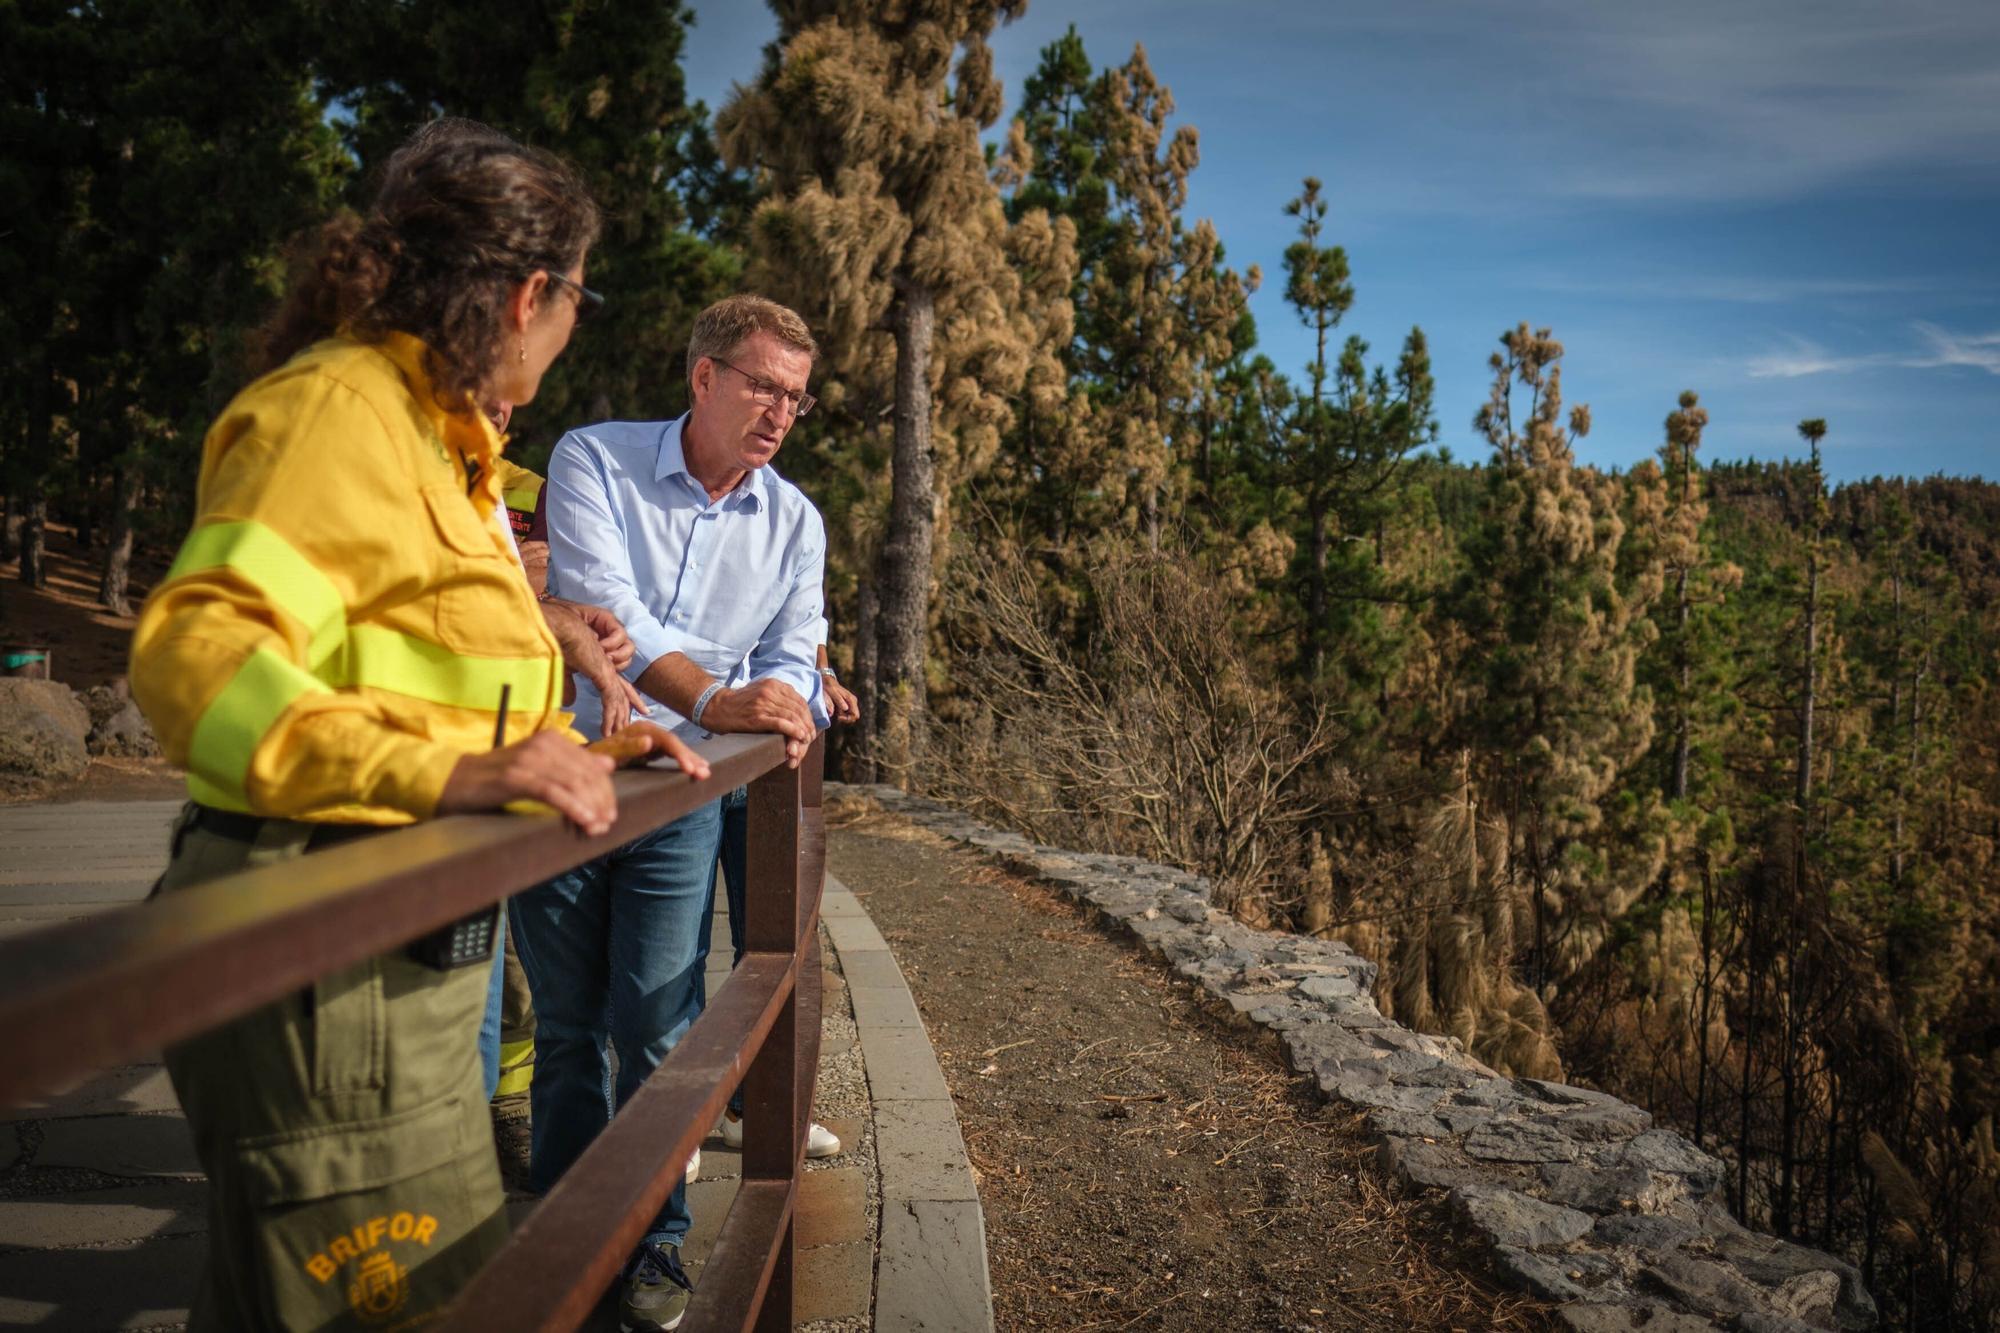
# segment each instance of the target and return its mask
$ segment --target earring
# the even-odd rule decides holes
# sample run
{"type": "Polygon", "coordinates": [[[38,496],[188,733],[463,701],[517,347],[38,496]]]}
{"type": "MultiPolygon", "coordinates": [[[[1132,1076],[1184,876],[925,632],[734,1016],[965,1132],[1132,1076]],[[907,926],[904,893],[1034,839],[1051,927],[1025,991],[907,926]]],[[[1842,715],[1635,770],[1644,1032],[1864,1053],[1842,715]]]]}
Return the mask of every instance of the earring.
{"type": "Polygon", "coordinates": [[[519,346],[518,360],[525,364],[526,356],[525,341],[523,339],[519,346]]]}

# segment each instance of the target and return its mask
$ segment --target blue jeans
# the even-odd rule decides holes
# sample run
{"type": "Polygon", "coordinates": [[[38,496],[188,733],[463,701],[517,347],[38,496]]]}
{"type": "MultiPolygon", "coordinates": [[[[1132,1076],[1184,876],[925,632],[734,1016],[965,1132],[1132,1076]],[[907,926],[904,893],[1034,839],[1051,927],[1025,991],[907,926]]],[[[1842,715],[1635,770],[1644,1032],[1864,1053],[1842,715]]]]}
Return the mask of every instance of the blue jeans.
{"type": "MultiPolygon", "coordinates": [[[[732,950],[732,967],[741,962],[745,952],[746,877],[747,871],[747,787],[740,787],[721,799],[722,815],[719,854],[719,877],[724,885],[732,950]]],[[[702,1005],[706,1002],[705,963],[710,952],[715,879],[712,875],[707,905],[703,911],[697,976],[702,1005]]],[[[729,1101],[729,1110],[740,1118],[744,1099],[740,1085],[729,1101]]]]}
{"type": "Polygon", "coordinates": [[[486,1098],[490,1102],[498,1090],[504,985],[504,957],[508,918],[503,910],[498,919],[486,1006],[478,1033],[478,1050],[482,1068],[486,1098]]]}
{"type": "MultiPolygon", "coordinates": [[[[591,862],[516,896],[509,904],[517,951],[533,991],[537,1016],[535,1070],[531,1089],[532,1133],[530,1183],[537,1192],[549,1190],[679,1041],[701,1009],[699,947],[722,824],[719,800],[591,862]],[[606,1052],[607,1037],[619,1060],[615,1086],[606,1052]]],[[[676,1177],[675,1187],[646,1237],[652,1243],[682,1244],[689,1226],[684,1184],[676,1177]]]]}

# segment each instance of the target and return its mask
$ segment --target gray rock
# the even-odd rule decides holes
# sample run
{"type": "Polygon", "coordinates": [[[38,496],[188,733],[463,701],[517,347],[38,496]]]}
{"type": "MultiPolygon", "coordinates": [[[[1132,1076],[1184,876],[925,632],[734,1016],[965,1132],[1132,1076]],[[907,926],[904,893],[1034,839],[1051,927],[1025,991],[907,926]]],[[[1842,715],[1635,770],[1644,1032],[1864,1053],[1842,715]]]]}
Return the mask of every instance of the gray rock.
{"type": "Polygon", "coordinates": [[[1205,923],[1210,908],[1206,902],[1190,895],[1176,893],[1167,897],[1160,904],[1164,912],[1181,921],[1193,924],[1205,923]]]}
{"type": "Polygon", "coordinates": [[[1685,1314],[1655,1303],[1625,1304],[1573,1303],[1562,1307],[1557,1311],[1564,1325],[1577,1333],[1709,1333],[1720,1326],[1708,1319],[1685,1314]]]}
{"type": "Polygon", "coordinates": [[[1580,1107],[1565,1112],[1536,1116],[1537,1122],[1546,1124],[1574,1139],[1585,1142],[1607,1142],[1630,1139],[1653,1128],[1653,1116],[1642,1108],[1621,1102],[1613,1103],[1580,1107]]]}
{"type": "Polygon", "coordinates": [[[1541,1201],[1504,1187],[1470,1184],[1453,1189],[1448,1200],[1457,1215],[1497,1244],[1528,1250],[1569,1244],[1592,1230],[1593,1219],[1582,1212],[1541,1201]]]}
{"type": "Polygon", "coordinates": [[[1370,1108],[1428,1114],[1441,1100],[1441,1090],[1429,1088],[1405,1088],[1387,1085],[1371,1086],[1348,1074],[1336,1073],[1331,1076],[1322,1073],[1319,1080],[1322,1091],[1355,1105],[1370,1108]]]}
{"type": "Polygon", "coordinates": [[[1491,1121],[1499,1113],[1492,1109],[1474,1106],[1460,1106],[1447,1104],[1436,1109],[1433,1114],[1452,1134],[1465,1134],[1491,1121]]]}
{"type": "Polygon", "coordinates": [[[1472,1131],[1465,1138],[1464,1149],[1470,1156],[1489,1161],[1529,1163],[1573,1162],[1579,1154],[1575,1143],[1547,1126],[1526,1122],[1496,1119],[1472,1131]]]}
{"type": "Polygon", "coordinates": [[[128,699],[118,710],[94,725],[87,738],[87,748],[90,754],[140,758],[159,756],[160,749],[150,725],[136,703],[128,699]]]}
{"type": "Polygon", "coordinates": [[[1377,1148],[1376,1167],[1386,1177],[1419,1189],[1439,1188],[1448,1189],[1481,1181],[1485,1173],[1479,1170],[1454,1147],[1448,1144],[1386,1134],[1377,1148]]]}
{"type": "Polygon", "coordinates": [[[1686,1180],[1690,1193],[1697,1197],[1705,1197],[1719,1187],[1723,1174],[1722,1162],[1712,1156],[1697,1149],[1683,1137],[1670,1131],[1650,1130],[1637,1136],[1616,1151],[1612,1159],[1619,1164],[1638,1166],[1650,1171],[1678,1175],[1686,1180]]]}
{"type": "Polygon", "coordinates": [[[56,681],[9,677],[0,679],[0,773],[47,780],[66,780],[82,773],[89,761],[87,742],[91,716],[67,685],[56,681]]]}
{"type": "Polygon", "coordinates": [[[1609,1284],[1610,1274],[1590,1263],[1588,1256],[1557,1255],[1548,1256],[1501,1245],[1494,1250],[1493,1261],[1496,1273],[1505,1282],[1542,1298],[1562,1302],[1613,1298],[1625,1294],[1609,1284]]]}
{"type": "Polygon", "coordinates": [[[1595,1243],[1664,1253],[1676,1249],[1700,1236],[1699,1229],[1692,1224],[1669,1216],[1641,1213],[1616,1213],[1599,1218],[1593,1229],[1592,1239],[1595,1243]]]}
{"type": "Polygon", "coordinates": [[[1498,1078],[1481,1078],[1460,1092],[1453,1099],[1454,1103],[1464,1105],[1497,1108],[1518,1103],[1520,1099],[1511,1080],[1498,1078]]]}
{"type": "MultiPolygon", "coordinates": [[[[1454,1136],[1434,1115],[1417,1112],[1378,1109],[1368,1112],[1367,1124],[1377,1134],[1398,1136],[1412,1139],[1449,1140],[1454,1136]]],[[[1490,1174],[1490,1170],[1481,1176],[1482,1180],[1490,1174]]]]}
{"type": "Polygon", "coordinates": [[[1786,1316],[1754,1311],[1740,1316],[1731,1326],[1740,1333],[1822,1333],[1821,1328],[1786,1316]]]}
{"type": "Polygon", "coordinates": [[[1596,1163],[1545,1165],[1539,1170],[1544,1191],[1549,1197],[1596,1214],[1608,1214],[1631,1210],[1646,1214],[1658,1214],[1688,1195],[1680,1177],[1657,1176],[1640,1166],[1596,1163]]]}
{"type": "Polygon", "coordinates": [[[1362,993],[1360,985],[1350,976],[1333,974],[1307,977],[1299,983],[1300,994],[1318,1000],[1353,997],[1362,993]]]}
{"type": "Polygon", "coordinates": [[[1859,1268],[1831,1255],[1745,1229],[1725,1212],[1704,1219],[1703,1230],[1711,1239],[1715,1253],[1752,1282],[1778,1291],[1774,1301],[1782,1311],[1847,1330],[1873,1329],[1879,1315],[1873,1299],[1864,1286],[1859,1268]],[[1829,1286],[1822,1274],[1832,1276],[1837,1292],[1828,1302],[1829,1286]],[[1810,1310],[1811,1314],[1797,1314],[1797,1310],[1810,1310]]]}
{"type": "MultiPolygon", "coordinates": [[[[1462,1090],[1474,1082],[1478,1076],[1461,1066],[1438,1059],[1427,1066],[1405,1073],[1394,1074],[1394,1081],[1401,1085],[1462,1090]]],[[[1465,1107],[1463,1111],[1477,1110],[1486,1115],[1486,1108],[1465,1107]]]]}
{"type": "Polygon", "coordinates": [[[1520,1078],[1515,1080],[1518,1087],[1541,1101],[1555,1105],[1576,1106],[1624,1104],[1611,1095],[1590,1089],[1529,1078],[1520,1078]]]}
{"type": "Polygon", "coordinates": [[[1759,1292],[1727,1265],[1681,1252],[1672,1252],[1662,1255],[1647,1255],[1641,1269],[1640,1279],[1687,1309],[1717,1319],[1725,1319],[1762,1308],[1764,1303],[1759,1292]]]}

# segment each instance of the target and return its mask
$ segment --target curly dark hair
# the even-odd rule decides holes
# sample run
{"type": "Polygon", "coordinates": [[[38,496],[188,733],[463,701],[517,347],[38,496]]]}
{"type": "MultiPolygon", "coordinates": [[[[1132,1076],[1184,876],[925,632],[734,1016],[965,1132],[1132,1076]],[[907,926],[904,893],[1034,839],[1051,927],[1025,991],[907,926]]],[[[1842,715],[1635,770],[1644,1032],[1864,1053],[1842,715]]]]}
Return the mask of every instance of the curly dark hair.
{"type": "Polygon", "coordinates": [[[553,154],[524,146],[478,122],[447,118],[423,127],[390,157],[366,215],[345,212],[322,227],[303,247],[286,300],[261,333],[264,369],[279,365],[310,344],[340,331],[371,341],[398,330],[418,337],[427,347],[426,367],[439,402],[451,411],[473,407],[503,354],[503,314],[513,286],[539,269],[565,275],[580,262],[600,231],[600,213],[579,173],[553,154]]]}

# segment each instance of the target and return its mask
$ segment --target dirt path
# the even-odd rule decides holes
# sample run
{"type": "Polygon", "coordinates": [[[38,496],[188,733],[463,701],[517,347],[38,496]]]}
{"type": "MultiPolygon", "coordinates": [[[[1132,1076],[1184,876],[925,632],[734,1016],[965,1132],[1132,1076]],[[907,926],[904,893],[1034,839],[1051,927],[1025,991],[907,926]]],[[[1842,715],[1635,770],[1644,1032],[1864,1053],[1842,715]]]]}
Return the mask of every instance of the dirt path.
{"type": "MultiPolygon", "coordinates": [[[[54,677],[80,692],[124,674],[135,616],[115,616],[96,603],[103,548],[83,549],[77,545],[74,532],[64,525],[51,524],[46,537],[47,588],[30,590],[18,581],[18,560],[0,561],[0,641],[50,649],[54,677]]],[[[134,554],[129,597],[136,608],[171,560],[172,552],[142,551],[134,554]]]]}
{"type": "Polygon", "coordinates": [[[954,1097],[985,1208],[997,1323],[1001,1329],[1546,1329],[1540,1309],[1465,1274],[1441,1224],[1381,1192],[1363,1165],[1371,1150],[1348,1115],[1326,1108],[1265,1050],[1196,1009],[1191,993],[1150,960],[1104,937],[1054,893],[1005,874],[901,821],[853,805],[829,807],[829,868],[862,898],[908,975],[954,1097]]]}

